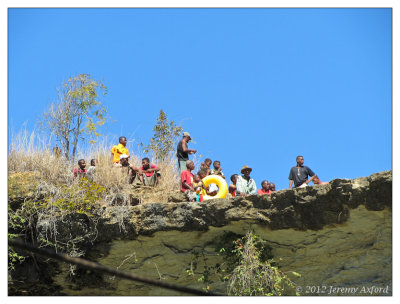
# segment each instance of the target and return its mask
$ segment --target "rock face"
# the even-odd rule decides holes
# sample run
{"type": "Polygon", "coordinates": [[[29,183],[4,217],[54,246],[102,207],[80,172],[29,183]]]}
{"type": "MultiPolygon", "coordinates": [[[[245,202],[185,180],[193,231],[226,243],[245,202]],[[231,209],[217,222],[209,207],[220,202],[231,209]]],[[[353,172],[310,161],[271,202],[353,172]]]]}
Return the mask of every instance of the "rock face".
{"type": "MultiPolygon", "coordinates": [[[[296,271],[303,276],[294,280],[299,286],[302,295],[367,295],[373,286],[381,288],[370,291],[376,295],[391,295],[392,281],[392,171],[386,171],[369,176],[355,179],[335,179],[328,184],[290,190],[281,190],[271,195],[240,197],[229,199],[217,199],[198,203],[176,202],[147,204],[128,207],[106,207],[99,209],[94,220],[82,214],[72,214],[67,218],[56,220],[42,219],[37,222],[38,233],[49,238],[53,238],[55,230],[58,242],[81,238],[87,249],[96,244],[108,243],[106,252],[95,257],[100,263],[156,278],[161,277],[176,283],[200,287],[196,277],[188,278],[185,268],[193,262],[193,255],[200,254],[207,257],[207,262],[197,261],[198,269],[221,261],[213,244],[228,231],[243,235],[251,228],[270,244],[275,259],[282,259],[279,263],[284,271],[296,271]],[[135,252],[135,258],[125,263],[126,256],[135,252]]],[[[93,295],[173,295],[178,293],[146,287],[130,282],[118,281],[109,282],[111,287],[100,290],[82,289],[78,292],[67,288],[63,291],[68,294],[93,295]]],[[[226,292],[226,284],[214,282],[213,291],[226,292]]]]}

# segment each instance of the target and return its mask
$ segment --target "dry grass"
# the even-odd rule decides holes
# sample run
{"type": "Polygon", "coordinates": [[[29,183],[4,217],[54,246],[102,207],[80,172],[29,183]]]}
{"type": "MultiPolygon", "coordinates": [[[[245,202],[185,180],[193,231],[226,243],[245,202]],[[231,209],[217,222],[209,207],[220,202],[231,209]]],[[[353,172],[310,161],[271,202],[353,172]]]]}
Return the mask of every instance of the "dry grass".
{"type": "MultiPolygon", "coordinates": [[[[142,203],[155,202],[166,202],[170,193],[179,190],[179,174],[176,168],[176,159],[172,155],[166,160],[155,164],[160,167],[161,180],[160,184],[156,187],[151,188],[147,187],[138,187],[134,185],[127,183],[127,175],[119,169],[112,166],[110,149],[116,143],[109,143],[106,139],[84,151],[78,151],[77,159],[83,158],[86,162],[86,168],[90,167],[90,160],[93,158],[97,160],[94,182],[105,187],[106,190],[100,200],[101,203],[111,204],[117,196],[120,205],[129,205],[129,198],[132,196],[138,198],[142,203]]],[[[57,191],[61,191],[62,187],[68,185],[73,185],[79,179],[73,180],[72,175],[73,169],[77,167],[77,164],[72,165],[63,157],[58,158],[53,155],[49,139],[44,139],[34,132],[29,134],[25,131],[23,131],[11,137],[12,141],[10,145],[8,160],[8,168],[9,174],[20,173],[34,173],[35,178],[42,189],[47,189],[52,192],[57,191]]],[[[141,165],[141,157],[130,152],[130,164],[140,168],[141,165]]]]}

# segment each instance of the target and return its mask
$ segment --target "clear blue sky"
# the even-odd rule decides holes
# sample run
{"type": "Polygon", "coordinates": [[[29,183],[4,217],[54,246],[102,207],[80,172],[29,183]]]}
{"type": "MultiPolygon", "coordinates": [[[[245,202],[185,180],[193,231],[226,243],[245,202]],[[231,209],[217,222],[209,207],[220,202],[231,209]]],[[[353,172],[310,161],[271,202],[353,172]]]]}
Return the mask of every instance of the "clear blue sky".
{"type": "Polygon", "coordinates": [[[24,122],[28,130],[35,129],[36,119],[56,97],[56,87],[71,76],[86,73],[104,82],[110,91],[103,101],[113,122],[102,132],[116,138],[123,134],[138,142],[148,143],[160,109],[164,110],[170,119],[182,124],[184,130],[190,132],[196,144],[190,143],[189,147],[197,149],[200,156],[220,160],[226,177],[239,172],[244,164],[253,168],[252,176],[259,187],[263,178],[276,183],[277,189],[288,188],[288,175],[297,155],[303,155],[307,164],[324,182],[337,178],[356,178],[392,168],[392,9],[374,9],[169,9],[8,9],[8,109],[9,129],[17,130],[24,122]]]}

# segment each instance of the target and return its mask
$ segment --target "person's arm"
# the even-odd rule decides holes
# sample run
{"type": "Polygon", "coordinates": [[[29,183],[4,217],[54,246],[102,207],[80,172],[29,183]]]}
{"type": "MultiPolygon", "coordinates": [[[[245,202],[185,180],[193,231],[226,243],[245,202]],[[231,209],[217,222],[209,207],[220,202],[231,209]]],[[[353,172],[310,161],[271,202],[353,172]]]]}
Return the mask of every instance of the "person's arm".
{"type": "Polygon", "coordinates": [[[307,184],[312,181],[312,179],[317,175],[312,175],[314,176],[310,177],[310,179],[308,179],[305,183],[307,184]]]}
{"type": "Polygon", "coordinates": [[[193,187],[189,186],[186,182],[186,180],[184,180],[182,184],[185,189],[190,189],[188,190],[194,191],[193,187]]]}
{"type": "Polygon", "coordinates": [[[158,166],[154,165],[154,167],[150,168],[149,168],[146,170],[145,171],[146,173],[155,172],[159,171],[160,169],[158,166]]]}
{"type": "Polygon", "coordinates": [[[311,176],[310,179],[308,179],[305,183],[307,184],[312,181],[312,180],[316,175],[308,166],[307,168],[307,172],[308,176],[311,176]]]}
{"type": "Polygon", "coordinates": [[[294,181],[293,174],[292,170],[291,168],[289,175],[288,179],[289,177],[289,189],[291,189],[293,184],[293,179],[294,181]]]}
{"type": "Polygon", "coordinates": [[[182,144],[182,148],[183,152],[185,152],[190,154],[194,153],[193,154],[197,152],[197,150],[193,149],[188,149],[186,141],[183,140],[182,144]]]}

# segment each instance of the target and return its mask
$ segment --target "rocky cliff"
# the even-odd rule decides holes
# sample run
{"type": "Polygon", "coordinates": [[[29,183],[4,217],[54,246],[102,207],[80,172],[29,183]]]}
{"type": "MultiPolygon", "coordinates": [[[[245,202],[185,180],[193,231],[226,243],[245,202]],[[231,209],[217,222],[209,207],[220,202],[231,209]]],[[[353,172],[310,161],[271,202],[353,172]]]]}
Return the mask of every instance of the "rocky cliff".
{"type": "MultiPolygon", "coordinates": [[[[39,219],[37,223],[38,234],[45,238],[65,242],[79,239],[88,256],[104,264],[140,274],[173,281],[177,283],[201,287],[195,275],[188,278],[186,269],[195,262],[198,275],[222,260],[216,252],[216,245],[230,233],[243,236],[248,230],[252,230],[268,242],[272,254],[284,271],[296,271],[303,276],[294,279],[302,295],[391,295],[392,281],[392,171],[387,171],[355,179],[335,179],[328,184],[290,190],[281,190],[271,195],[240,197],[229,199],[218,199],[197,203],[179,202],[179,194],[173,195],[168,203],[159,202],[127,207],[128,206],[100,207],[92,218],[82,214],[70,214],[59,219],[39,219]]],[[[103,278],[107,287],[99,289],[87,286],[78,288],[64,287],[63,292],[67,294],[87,295],[171,295],[176,293],[139,285],[134,283],[103,278]]],[[[215,279],[212,287],[214,291],[225,292],[227,286],[215,279]]],[[[63,275],[55,276],[57,282],[62,283],[63,275]]]]}

